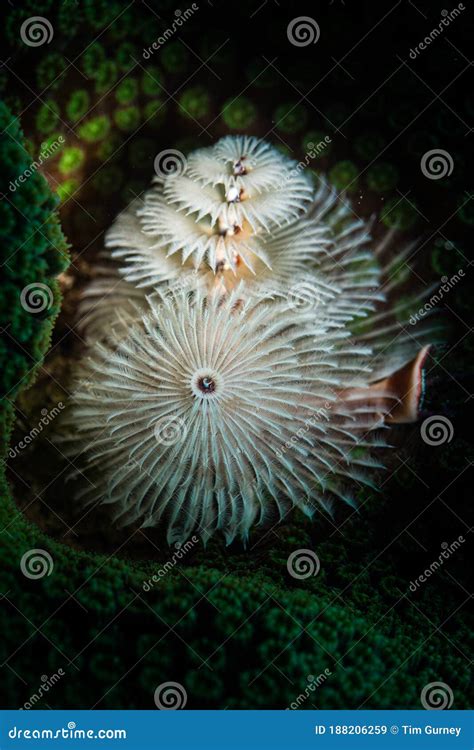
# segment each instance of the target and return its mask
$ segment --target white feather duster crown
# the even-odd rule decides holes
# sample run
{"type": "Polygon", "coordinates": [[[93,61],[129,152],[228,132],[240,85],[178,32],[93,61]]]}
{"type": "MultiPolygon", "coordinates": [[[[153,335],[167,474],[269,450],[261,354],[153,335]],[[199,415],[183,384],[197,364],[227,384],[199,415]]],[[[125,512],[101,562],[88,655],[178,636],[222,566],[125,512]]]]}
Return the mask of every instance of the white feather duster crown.
{"type": "Polygon", "coordinates": [[[66,424],[65,442],[71,455],[82,456],[82,467],[94,480],[77,493],[84,503],[108,503],[117,522],[166,527],[169,542],[182,542],[195,532],[205,540],[219,529],[229,542],[237,536],[246,538],[253,524],[274,522],[295,505],[311,516],[317,509],[330,510],[336,498],[354,504],[354,487],[369,480],[366,469],[379,465],[370,452],[383,443],[375,427],[416,415],[421,366],[427,350],[410,365],[419,344],[405,337],[380,289],[385,270],[376,257],[382,255],[387,242],[374,246],[366,223],[356,217],[323,180],[315,191],[309,178],[295,170],[295,163],[258,138],[226,137],[213,146],[190,154],[184,174],[164,177],[141,199],[120,215],[106,238],[106,266],[85,295],[80,315],[91,342],[87,359],[78,372],[79,384],[66,424]],[[353,326],[364,318],[374,324],[355,336],[353,326]],[[386,351],[387,340],[398,342],[386,351]]]}

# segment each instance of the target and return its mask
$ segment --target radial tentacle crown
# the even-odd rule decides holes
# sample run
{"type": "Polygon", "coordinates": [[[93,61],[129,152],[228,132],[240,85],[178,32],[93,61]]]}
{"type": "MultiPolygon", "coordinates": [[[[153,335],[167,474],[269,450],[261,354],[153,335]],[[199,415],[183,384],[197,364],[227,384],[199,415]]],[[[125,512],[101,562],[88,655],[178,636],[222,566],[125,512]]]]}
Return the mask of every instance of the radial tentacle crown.
{"type": "Polygon", "coordinates": [[[355,483],[370,481],[366,471],[379,465],[372,451],[383,444],[378,427],[416,418],[426,349],[420,347],[432,336],[429,327],[406,335],[393,302],[397,284],[387,281],[393,266],[410,253],[410,246],[386,263],[392,234],[374,244],[367,222],[354,215],[352,207],[321,178],[316,187],[291,161],[262,140],[241,136],[224,138],[214,146],[191,153],[183,174],[160,177],[152,188],[118,217],[107,236],[105,266],[87,291],[80,311],[90,340],[88,358],[82,366],[64,437],[68,452],[91,479],[78,493],[83,502],[109,504],[119,524],[165,525],[170,542],[182,542],[194,532],[206,539],[218,529],[230,541],[236,536],[247,537],[252,525],[279,519],[294,505],[312,516],[318,508],[329,512],[337,498],[353,504],[355,483]]]}

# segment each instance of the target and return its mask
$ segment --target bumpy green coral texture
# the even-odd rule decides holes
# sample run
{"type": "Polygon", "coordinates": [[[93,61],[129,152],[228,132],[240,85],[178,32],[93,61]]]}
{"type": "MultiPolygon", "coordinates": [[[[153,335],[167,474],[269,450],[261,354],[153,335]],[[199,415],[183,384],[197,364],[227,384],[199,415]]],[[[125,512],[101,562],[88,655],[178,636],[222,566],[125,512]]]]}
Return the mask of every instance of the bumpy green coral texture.
{"type": "Polygon", "coordinates": [[[55,276],[66,267],[68,259],[65,241],[54,210],[56,202],[43,176],[32,166],[33,158],[22,144],[23,136],[19,123],[6,106],[0,103],[0,129],[3,133],[0,142],[0,155],[5,183],[8,187],[6,196],[0,202],[0,249],[2,269],[2,294],[0,298],[0,324],[3,334],[0,346],[1,395],[13,399],[20,389],[31,381],[50,338],[53,322],[59,310],[59,296],[55,276]],[[28,293],[23,290],[31,284],[31,294],[36,289],[43,289],[46,303],[43,310],[33,312],[28,301],[28,293]],[[22,292],[26,295],[22,305],[22,292]]]}

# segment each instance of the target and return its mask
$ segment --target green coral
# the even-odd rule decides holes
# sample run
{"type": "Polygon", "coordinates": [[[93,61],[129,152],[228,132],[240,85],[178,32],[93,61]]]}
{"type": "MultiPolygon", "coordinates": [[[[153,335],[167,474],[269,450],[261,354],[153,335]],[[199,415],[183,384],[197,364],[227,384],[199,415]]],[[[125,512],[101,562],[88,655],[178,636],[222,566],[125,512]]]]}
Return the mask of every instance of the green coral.
{"type": "Polygon", "coordinates": [[[85,158],[84,150],[78,147],[65,148],[58,165],[59,171],[63,174],[67,174],[75,171],[83,165],[85,158]]]}
{"type": "Polygon", "coordinates": [[[162,93],[163,89],[162,85],[163,75],[159,68],[155,66],[148,66],[143,73],[141,81],[141,86],[143,93],[147,96],[158,96],[162,93]]]}
{"type": "Polygon", "coordinates": [[[168,107],[167,103],[156,99],[155,100],[148,102],[143,109],[144,119],[148,125],[155,127],[161,124],[164,120],[166,116],[168,107]]]}
{"type": "Polygon", "coordinates": [[[230,129],[239,130],[249,128],[255,122],[257,115],[257,111],[255,106],[251,100],[244,96],[240,96],[235,99],[228,100],[222,107],[222,118],[224,122],[230,129]]]}
{"type": "Polygon", "coordinates": [[[123,80],[117,87],[115,93],[116,100],[121,104],[129,104],[137,98],[138,92],[138,83],[137,79],[129,77],[123,80]]]}
{"type": "Polygon", "coordinates": [[[308,113],[306,109],[303,105],[291,102],[280,105],[276,110],[274,116],[274,120],[277,128],[284,133],[291,134],[301,131],[306,126],[308,119],[308,113]]]}
{"type": "Polygon", "coordinates": [[[114,114],[114,122],[119,128],[121,130],[125,132],[135,131],[140,122],[141,117],[139,108],[135,106],[128,107],[116,110],[114,114]]]}
{"type": "Polygon", "coordinates": [[[67,60],[60,53],[52,52],[44,56],[38,63],[36,70],[36,80],[40,91],[49,88],[58,88],[61,84],[63,80],[65,72],[68,66],[67,60]]]}
{"type": "Polygon", "coordinates": [[[108,93],[118,79],[118,72],[116,64],[112,60],[108,60],[101,64],[97,71],[95,78],[95,89],[96,93],[101,94],[108,93]]]}
{"type": "Polygon", "coordinates": [[[132,42],[127,41],[120,43],[115,55],[115,60],[117,65],[120,70],[125,72],[128,71],[136,65],[134,58],[136,58],[139,53],[137,52],[136,47],[132,42]]]}
{"type": "Polygon", "coordinates": [[[348,160],[340,161],[330,170],[329,175],[330,180],[339,191],[346,191],[353,192],[357,190],[358,186],[358,177],[359,171],[356,164],[348,160]]]}
{"type": "Polygon", "coordinates": [[[381,134],[376,132],[366,132],[355,137],[354,146],[355,154],[365,161],[370,161],[378,157],[378,156],[383,150],[385,144],[385,140],[381,134]]]}
{"type": "Polygon", "coordinates": [[[205,88],[201,86],[197,86],[188,89],[183,92],[179,99],[179,111],[186,117],[197,120],[207,117],[209,115],[210,105],[210,98],[209,94],[205,88]]]}
{"type": "Polygon", "coordinates": [[[106,55],[103,45],[94,40],[86,49],[81,59],[82,67],[86,75],[93,78],[97,77],[99,69],[104,63],[106,59],[106,55]]]}
{"type": "Polygon", "coordinates": [[[406,198],[400,197],[394,197],[387,202],[384,207],[381,214],[381,220],[384,225],[390,228],[396,228],[402,230],[406,230],[410,228],[416,223],[418,216],[416,209],[406,198]]]}
{"type": "Polygon", "coordinates": [[[48,135],[57,128],[60,120],[59,115],[59,108],[56,102],[52,99],[47,99],[40,106],[36,115],[35,122],[37,129],[41,135],[48,135]]]}
{"type": "Polygon", "coordinates": [[[74,123],[83,117],[88,111],[90,104],[90,97],[88,91],[84,89],[79,89],[72,93],[66,105],[66,113],[69,119],[74,123]]]}
{"type": "Polygon", "coordinates": [[[105,115],[99,115],[83,123],[80,127],[78,131],[80,138],[89,143],[94,143],[103,140],[107,135],[110,129],[110,119],[105,115]]]}
{"type": "Polygon", "coordinates": [[[187,69],[189,62],[189,54],[185,46],[180,42],[168,42],[163,48],[161,55],[161,61],[164,68],[171,73],[182,73],[187,69]]]}
{"type": "Polygon", "coordinates": [[[379,162],[371,167],[367,172],[366,177],[367,186],[371,190],[381,193],[391,191],[395,188],[398,182],[399,176],[397,168],[392,164],[384,162],[379,162]]]}
{"type": "Polygon", "coordinates": [[[2,393],[14,397],[18,390],[31,380],[43,356],[59,306],[59,295],[57,285],[53,277],[58,269],[63,269],[67,263],[67,247],[62,233],[58,230],[57,219],[54,211],[56,203],[43,176],[37,171],[33,171],[26,177],[31,165],[31,159],[27,151],[22,147],[23,135],[18,121],[4,105],[0,103],[0,155],[5,183],[15,187],[10,189],[8,200],[0,202],[0,233],[2,240],[0,247],[3,281],[0,305],[0,325],[7,333],[2,340],[0,352],[0,370],[2,374],[2,393]],[[57,248],[56,259],[52,260],[50,250],[57,248]],[[19,175],[24,175],[24,180],[19,180],[19,175]]]}
{"type": "Polygon", "coordinates": [[[56,191],[59,198],[62,203],[66,201],[79,190],[80,185],[79,181],[75,178],[68,178],[62,183],[58,186],[56,191]]]}

